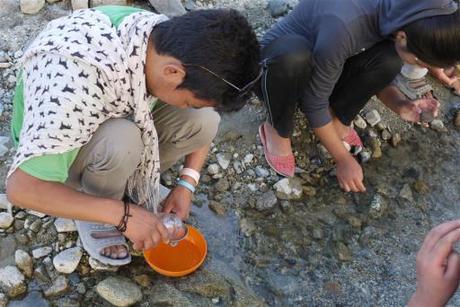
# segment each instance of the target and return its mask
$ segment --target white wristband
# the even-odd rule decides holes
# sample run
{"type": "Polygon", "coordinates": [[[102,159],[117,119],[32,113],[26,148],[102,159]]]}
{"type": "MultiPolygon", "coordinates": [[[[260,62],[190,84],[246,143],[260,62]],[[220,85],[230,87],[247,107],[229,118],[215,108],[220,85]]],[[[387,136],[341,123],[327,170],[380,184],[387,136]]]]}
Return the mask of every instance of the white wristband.
{"type": "Polygon", "coordinates": [[[199,183],[200,175],[201,174],[197,171],[193,169],[189,168],[182,168],[180,172],[181,177],[183,175],[185,175],[191,177],[195,182],[197,184],[199,183]]]}

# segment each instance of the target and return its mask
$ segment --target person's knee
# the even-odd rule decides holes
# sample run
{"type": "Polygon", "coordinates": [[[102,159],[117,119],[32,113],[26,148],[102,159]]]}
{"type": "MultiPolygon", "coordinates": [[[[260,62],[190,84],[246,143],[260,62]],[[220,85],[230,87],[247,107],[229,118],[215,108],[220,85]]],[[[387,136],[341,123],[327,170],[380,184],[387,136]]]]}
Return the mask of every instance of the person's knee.
{"type": "Polygon", "coordinates": [[[204,109],[196,110],[190,120],[191,129],[196,132],[193,135],[193,143],[200,147],[211,143],[215,137],[217,133],[220,121],[220,116],[214,109],[210,108],[206,108],[204,109]]]}

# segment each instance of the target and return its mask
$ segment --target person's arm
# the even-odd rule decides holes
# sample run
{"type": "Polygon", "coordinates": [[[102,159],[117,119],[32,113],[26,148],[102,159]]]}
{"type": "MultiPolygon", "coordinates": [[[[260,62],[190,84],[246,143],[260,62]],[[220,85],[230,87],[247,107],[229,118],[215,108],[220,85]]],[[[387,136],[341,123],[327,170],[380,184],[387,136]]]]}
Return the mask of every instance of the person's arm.
{"type": "MultiPolygon", "coordinates": [[[[169,213],[170,212],[175,212],[180,218],[184,220],[188,218],[191,209],[192,193],[191,191],[184,187],[179,185],[176,185],[165,200],[163,204],[163,212],[169,213]]],[[[190,168],[199,172],[203,166],[209,151],[209,145],[206,145],[191,153],[185,157],[184,168],[190,168]]],[[[195,186],[198,184],[192,178],[183,174],[180,178],[195,186]]]]}
{"type": "Polygon", "coordinates": [[[417,255],[417,287],[415,292],[408,303],[408,307],[438,307],[445,306],[458,288],[460,280],[460,256],[453,248],[454,244],[460,240],[460,219],[454,221],[442,224],[433,229],[426,237],[422,246],[417,255]]]}
{"type": "MultiPolygon", "coordinates": [[[[10,202],[17,206],[42,212],[49,215],[67,218],[114,225],[118,225],[124,213],[123,203],[118,200],[96,197],[80,192],[74,190],[61,183],[46,181],[38,179],[24,172],[20,169],[16,169],[8,179],[6,188],[7,196],[10,202]]],[[[162,240],[167,240],[168,236],[167,231],[156,216],[139,206],[131,204],[131,212],[132,216],[128,220],[127,229],[124,234],[134,243],[134,247],[139,249],[153,247],[162,240]]]]}

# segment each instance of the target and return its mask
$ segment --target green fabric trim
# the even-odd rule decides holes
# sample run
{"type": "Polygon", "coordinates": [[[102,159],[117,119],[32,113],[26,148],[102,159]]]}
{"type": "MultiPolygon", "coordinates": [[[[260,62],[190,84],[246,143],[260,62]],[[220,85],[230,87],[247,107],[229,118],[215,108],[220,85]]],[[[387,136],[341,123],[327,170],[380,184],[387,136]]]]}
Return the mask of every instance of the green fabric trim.
{"type": "Polygon", "coordinates": [[[125,17],[134,13],[139,12],[146,11],[144,10],[139,8],[124,6],[97,6],[99,7],[95,7],[95,10],[99,11],[109,17],[110,20],[115,27],[116,29],[119,26],[125,17]]]}
{"type": "Polygon", "coordinates": [[[11,122],[11,135],[15,148],[19,142],[19,138],[23,123],[24,104],[23,103],[23,90],[24,86],[22,76],[22,69],[18,74],[17,79],[17,83],[15,88],[15,92],[13,100],[13,110],[11,122]]]}

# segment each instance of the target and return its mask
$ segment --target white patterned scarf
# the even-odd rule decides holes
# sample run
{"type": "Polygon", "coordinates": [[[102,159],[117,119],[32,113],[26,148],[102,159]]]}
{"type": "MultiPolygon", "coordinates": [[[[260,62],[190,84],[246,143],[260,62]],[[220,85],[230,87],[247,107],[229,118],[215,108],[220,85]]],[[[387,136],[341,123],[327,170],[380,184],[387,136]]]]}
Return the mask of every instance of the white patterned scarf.
{"type": "Polygon", "coordinates": [[[151,32],[155,25],[166,20],[167,16],[146,12],[137,12],[126,17],[116,30],[113,26],[109,18],[96,10],[79,10],[68,16],[51,21],[35,40],[24,54],[23,62],[34,60],[42,64],[43,68],[35,66],[27,72],[25,79],[24,120],[20,136],[20,142],[8,176],[22,163],[32,158],[48,154],[59,154],[79,148],[87,143],[101,124],[110,118],[131,117],[140,130],[145,147],[139,167],[128,181],[127,188],[128,195],[136,202],[156,212],[159,198],[159,183],[160,169],[158,139],[149,107],[150,96],[147,91],[144,71],[148,41],[151,32]],[[42,73],[54,54],[61,69],[53,77],[50,72],[48,85],[28,85],[29,81],[45,78],[42,73]],[[78,70],[79,62],[96,68],[98,75],[92,87],[109,99],[103,99],[96,92],[92,93],[84,85],[89,74],[84,69],[78,70]],[[47,96],[46,92],[51,86],[62,87],[59,97],[47,96]]]}

